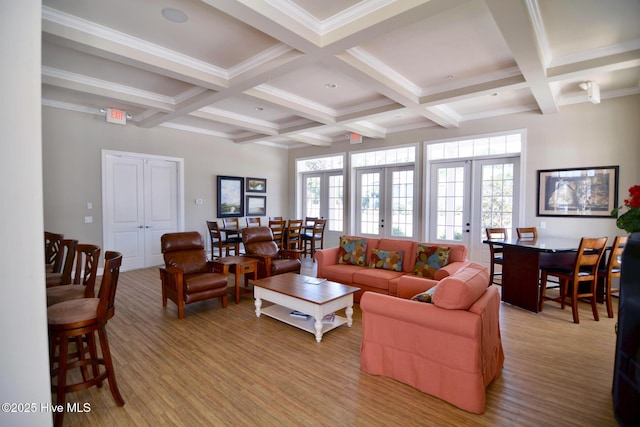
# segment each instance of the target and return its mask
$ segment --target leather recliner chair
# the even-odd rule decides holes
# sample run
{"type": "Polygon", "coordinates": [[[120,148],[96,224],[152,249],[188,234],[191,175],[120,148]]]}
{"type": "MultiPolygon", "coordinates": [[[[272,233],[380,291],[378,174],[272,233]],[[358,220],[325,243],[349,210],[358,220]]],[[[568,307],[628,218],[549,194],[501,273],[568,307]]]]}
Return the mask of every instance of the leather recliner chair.
{"type": "Polygon", "coordinates": [[[171,299],[178,306],[178,319],[184,318],[184,305],[199,301],[217,297],[221,298],[222,308],[227,307],[228,266],[214,261],[207,261],[203,239],[199,232],[178,232],[164,234],[161,238],[161,247],[166,267],[159,270],[162,283],[162,293],[163,307],[167,306],[167,299],[171,299]]]}
{"type": "Polygon", "coordinates": [[[294,250],[280,249],[274,239],[272,231],[269,227],[251,227],[242,230],[242,237],[245,250],[245,256],[258,259],[258,279],[289,272],[300,273],[301,265],[300,257],[303,251],[299,250],[294,250]]]}

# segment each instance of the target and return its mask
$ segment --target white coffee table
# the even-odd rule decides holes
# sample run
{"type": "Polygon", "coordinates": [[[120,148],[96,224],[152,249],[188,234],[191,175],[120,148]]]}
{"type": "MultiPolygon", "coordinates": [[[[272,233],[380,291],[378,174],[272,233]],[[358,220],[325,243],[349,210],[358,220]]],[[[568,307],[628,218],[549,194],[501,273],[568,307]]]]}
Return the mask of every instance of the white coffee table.
{"type": "Polygon", "coordinates": [[[360,289],[334,282],[293,273],[286,273],[250,282],[254,285],[255,308],[256,316],[259,317],[263,314],[288,324],[314,334],[317,342],[321,342],[323,334],[346,323],[349,328],[352,324],[353,306],[353,294],[360,289]],[[346,317],[336,316],[332,322],[322,322],[323,317],[344,308],[346,317]],[[307,318],[292,317],[291,311],[298,311],[307,314],[307,318]],[[262,307],[262,300],[274,303],[267,307],[262,307]]]}

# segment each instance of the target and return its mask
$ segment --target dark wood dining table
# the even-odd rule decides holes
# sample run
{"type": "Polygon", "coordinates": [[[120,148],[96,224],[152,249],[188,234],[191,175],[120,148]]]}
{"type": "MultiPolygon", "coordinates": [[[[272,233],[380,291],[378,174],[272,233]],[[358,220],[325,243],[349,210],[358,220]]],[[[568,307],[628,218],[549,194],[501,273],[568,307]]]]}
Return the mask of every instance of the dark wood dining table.
{"type": "Polygon", "coordinates": [[[489,244],[500,245],[504,248],[502,270],[502,301],[529,311],[538,313],[539,309],[539,272],[541,267],[552,265],[573,265],[580,242],[580,238],[546,237],[540,236],[536,239],[521,239],[513,238],[502,240],[484,240],[483,242],[489,244]]]}

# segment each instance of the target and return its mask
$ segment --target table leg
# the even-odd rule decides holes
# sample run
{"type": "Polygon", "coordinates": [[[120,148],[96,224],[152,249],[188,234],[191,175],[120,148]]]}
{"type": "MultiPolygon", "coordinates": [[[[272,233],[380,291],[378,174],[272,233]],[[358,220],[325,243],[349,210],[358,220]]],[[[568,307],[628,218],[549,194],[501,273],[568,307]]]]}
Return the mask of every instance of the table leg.
{"type": "Polygon", "coordinates": [[[262,301],[259,295],[256,295],[255,298],[255,312],[257,317],[260,317],[261,315],[261,311],[262,301]]]}
{"type": "Polygon", "coordinates": [[[322,339],[322,331],[323,325],[321,317],[320,319],[316,318],[315,320],[314,327],[316,332],[315,334],[316,340],[319,344],[320,343],[322,339]]]}
{"type": "Polygon", "coordinates": [[[240,275],[239,270],[240,270],[239,266],[236,266],[235,277],[235,303],[239,305],[240,299],[240,275]]]}
{"type": "Polygon", "coordinates": [[[353,307],[354,306],[350,305],[346,307],[345,312],[347,319],[347,323],[348,327],[351,327],[353,322],[352,316],[353,314],[353,307]]]}

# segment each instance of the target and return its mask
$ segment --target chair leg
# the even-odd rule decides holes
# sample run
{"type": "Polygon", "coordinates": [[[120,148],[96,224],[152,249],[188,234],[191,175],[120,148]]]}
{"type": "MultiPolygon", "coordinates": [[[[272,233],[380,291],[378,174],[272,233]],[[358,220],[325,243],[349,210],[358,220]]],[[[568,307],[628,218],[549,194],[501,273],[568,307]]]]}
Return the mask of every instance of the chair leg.
{"type": "MultiPolygon", "coordinates": [[[[98,333],[103,359],[105,364],[105,368],[107,372],[107,377],[111,393],[118,406],[123,406],[125,403],[117,387],[112,359],[110,353],[107,336],[106,330],[104,326],[98,329],[98,333]]],[[[93,332],[90,333],[93,335],[93,332]]]]}
{"type": "Polygon", "coordinates": [[[605,286],[605,296],[606,300],[607,314],[609,318],[614,318],[612,303],[611,283],[610,280],[606,279],[605,286]]]}
{"type": "MultiPolygon", "coordinates": [[[[62,336],[58,338],[59,347],[58,352],[58,368],[56,392],[56,405],[60,405],[64,408],[65,404],[65,390],[67,373],[68,341],[68,337],[62,336]]],[[[63,423],[64,413],[64,409],[54,414],[54,427],[61,427],[63,423]]]]}
{"type": "Polygon", "coordinates": [[[593,280],[591,283],[591,305],[593,314],[596,321],[599,321],[599,315],[597,306],[596,295],[596,290],[597,280],[593,280]]]}
{"type": "Polygon", "coordinates": [[[578,293],[578,282],[572,282],[571,302],[571,306],[573,318],[573,322],[577,324],[579,324],[578,301],[577,295],[578,293]]]}
{"type": "MultiPolygon", "coordinates": [[[[545,295],[546,295],[547,276],[547,272],[543,272],[541,278],[541,283],[539,293],[539,312],[543,311],[545,295]]],[[[493,269],[493,262],[492,265],[492,271],[493,269]]]]}

